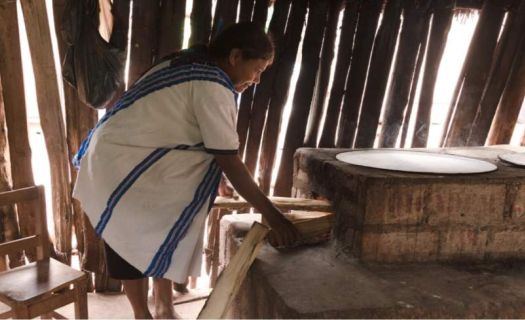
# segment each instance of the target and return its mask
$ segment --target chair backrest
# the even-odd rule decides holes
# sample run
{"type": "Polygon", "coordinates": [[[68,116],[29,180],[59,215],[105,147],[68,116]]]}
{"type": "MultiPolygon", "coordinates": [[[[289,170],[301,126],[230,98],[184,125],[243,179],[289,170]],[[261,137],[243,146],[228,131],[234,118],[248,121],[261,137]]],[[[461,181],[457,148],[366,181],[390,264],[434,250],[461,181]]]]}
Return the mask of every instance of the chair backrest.
{"type": "MultiPolygon", "coordinates": [[[[31,208],[32,210],[35,228],[35,233],[31,235],[24,235],[24,237],[14,240],[5,242],[0,244],[0,256],[31,249],[36,249],[36,257],[38,261],[49,257],[49,245],[46,216],[45,192],[43,186],[33,186],[4,192],[0,192],[0,206],[19,205],[24,204],[26,208],[31,208]]],[[[25,213],[27,212],[20,212],[17,214],[25,213]]]]}

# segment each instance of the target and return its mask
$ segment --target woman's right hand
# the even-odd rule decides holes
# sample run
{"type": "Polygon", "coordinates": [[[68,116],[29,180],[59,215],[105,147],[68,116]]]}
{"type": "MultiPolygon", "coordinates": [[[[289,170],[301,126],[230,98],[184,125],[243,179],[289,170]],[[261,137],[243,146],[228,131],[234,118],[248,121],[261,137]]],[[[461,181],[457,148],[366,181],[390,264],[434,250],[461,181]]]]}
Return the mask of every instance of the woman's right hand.
{"type": "Polygon", "coordinates": [[[292,247],[298,244],[301,238],[301,236],[298,231],[292,223],[281,213],[276,209],[270,214],[263,215],[264,219],[271,228],[271,230],[268,236],[268,239],[271,245],[277,248],[292,247]]]}

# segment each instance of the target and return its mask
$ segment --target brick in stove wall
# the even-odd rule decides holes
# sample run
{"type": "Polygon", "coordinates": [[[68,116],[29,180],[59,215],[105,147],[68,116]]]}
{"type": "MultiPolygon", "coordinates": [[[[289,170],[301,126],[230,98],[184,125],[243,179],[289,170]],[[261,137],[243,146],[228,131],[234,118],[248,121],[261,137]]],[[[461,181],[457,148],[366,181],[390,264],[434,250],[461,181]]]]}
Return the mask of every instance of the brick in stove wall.
{"type": "Polygon", "coordinates": [[[503,184],[467,184],[438,183],[429,185],[429,194],[425,209],[425,214],[428,224],[432,226],[447,225],[457,225],[464,224],[481,227],[492,225],[501,225],[503,222],[503,215],[505,204],[506,186],[503,184]]]}
{"type": "Polygon", "coordinates": [[[391,263],[421,261],[434,261],[437,259],[439,240],[438,232],[428,231],[392,231],[384,233],[380,232],[368,231],[363,233],[360,257],[361,260],[371,262],[387,262],[391,263]]]}
{"type": "Polygon", "coordinates": [[[365,224],[377,225],[382,224],[402,224],[415,225],[421,222],[423,217],[424,199],[426,185],[414,185],[373,183],[367,190],[366,199],[360,199],[360,201],[366,201],[365,218],[364,216],[365,224]]]}
{"type": "Polygon", "coordinates": [[[515,259],[525,259],[525,230],[518,228],[515,229],[503,230],[492,230],[488,235],[486,254],[486,258],[490,260],[510,258],[515,259]]]}
{"type": "Polygon", "coordinates": [[[519,224],[525,224],[525,185],[519,184],[507,184],[506,202],[505,200],[506,205],[504,215],[504,219],[510,223],[519,224]]]}
{"type": "Polygon", "coordinates": [[[439,260],[482,260],[485,256],[487,250],[488,230],[474,229],[465,229],[455,228],[450,230],[446,230],[440,233],[440,237],[439,260]]]}

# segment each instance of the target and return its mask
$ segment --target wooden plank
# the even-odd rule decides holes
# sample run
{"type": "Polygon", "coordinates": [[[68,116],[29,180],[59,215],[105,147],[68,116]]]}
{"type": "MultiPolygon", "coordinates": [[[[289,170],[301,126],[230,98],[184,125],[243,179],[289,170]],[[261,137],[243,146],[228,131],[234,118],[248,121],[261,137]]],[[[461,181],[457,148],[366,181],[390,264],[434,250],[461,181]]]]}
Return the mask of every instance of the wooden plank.
{"type": "Polygon", "coordinates": [[[47,148],[51,172],[52,199],[55,227],[56,248],[69,262],[71,251],[72,219],[70,182],[69,177],[69,165],[64,125],[55,66],[49,25],[45,2],[34,0],[28,0],[21,3],[27,32],[35,79],[38,105],[40,120],[47,148]]]}
{"type": "Polygon", "coordinates": [[[305,146],[310,147],[316,147],[321,123],[322,116],[323,116],[326,97],[331,74],[331,69],[334,56],[334,49],[339,19],[339,15],[342,5],[342,0],[330,0],[327,21],[327,25],[325,29],[324,38],[322,45],[320,66],[318,72],[316,84],[316,88],[314,91],[314,95],[310,110],[305,138],[305,146]]]}
{"type": "Polygon", "coordinates": [[[418,50],[416,66],[414,72],[412,76],[410,88],[410,93],[406,110],[403,116],[402,128],[401,132],[400,143],[400,147],[403,148],[407,147],[407,137],[410,119],[415,102],[415,98],[418,84],[428,41],[427,40],[431,22],[430,15],[426,19],[425,28],[423,32],[424,37],[421,42],[421,45],[418,50]]]}
{"type": "Polygon", "coordinates": [[[473,123],[468,142],[468,145],[484,145],[489,132],[490,127],[507,81],[509,77],[514,59],[520,52],[524,52],[519,50],[520,41],[523,41],[523,30],[525,30],[525,1],[521,1],[518,5],[508,12],[507,21],[497,46],[494,61],[491,68],[490,76],[477,111],[476,117],[473,123]]]}
{"type": "Polygon", "coordinates": [[[26,237],[10,241],[8,243],[4,243],[0,244],[0,255],[4,255],[9,254],[26,249],[26,248],[35,247],[39,244],[40,241],[39,236],[35,235],[27,237],[26,237]]]}
{"type": "Polygon", "coordinates": [[[240,7],[239,22],[251,21],[252,19],[253,12],[254,8],[255,0],[240,0],[240,7]]]}
{"type": "Polygon", "coordinates": [[[158,50],[158,57],[161,58],[167,55],[175,52],[181,50],[183,45],[185,13],[186,9],[186,0],[161,0],[160,19],[160,30],[158,50]]]}
{"type": "Polygon", "coordinates": [[[359,111],[365,83],[372,48],[379,17],[382,7],[382,1],[376,0],[362,2],[355,38],[351,64],[344,96],[344,102],[342,106],[336,145],[338,147],[352,147],[355,135],[359,111]]]}
{"type": "Polygon", "coordinates": [[[484,89],[489,72],[500,29],[505,13],[504,8],[500,2],[496,0],[487,0],[484,4],[467,55],[463,69],[463,78],[459,79],[457,86],[461,86],[461,90],[455,90],[460,93],[457,98],[457,103],[450,108],[454,110],[449,132],[448,131],[445,146],[449,147],[456,146],[466,146],[470,131],[471,125],[474,120],[476,111],[484,89]]]}
{"type": "Polygon", "coordinates": [[[400,36],[397,58],[392,77],[392,81],[388,92],[386,100],[381,133],[378,145],[382,148],[390,148],[395,147],[403,121],[403,116],[407,108],[413,77],[417,62],[417,57],[419,49],[422,45],[422,41],[428,40],[425,33],[427,21],[430,17],[430,1],[421,1],[409,0],[404,3],[403,14],[404,18],[403,27],[400,36]]]}
{"type": "Polygon", "coordinates": [[[426,60],[424,69],[424,73],[418,109],[416,117],[416,121],[412,143],[412,147],[426,147],[427,143],[430,126],[430,119],[434,97],[434,91],[439,68],[442,57],[453,18],[454,0],[439,1],[434,9],[433,7],[433,16],[430,37],[426,54],[426,60]]]}
{"type": "MultiPolygon", "coordinates": [[[[246,149],[245,162],[249,171],[253,174],[256,166],[263,133],[264,123],[270,101],[273,101],[272,94],[276,88],[275,85],[280,80],[278,76],[282,69],[284,59],[288,59],[287,52],[295,47],[296,54],[301,32],[296,30],[303,27],[295,24],[295,20],[300,19],[301,14],[301,10],[306,8],[306,4],[302,1],[298,2],[295,9],[295,13],[290,18],[291,27],[288,34],[284,35],[287,17],[290,10],[290,0],[281,0],[276,3],[273,16],[270,22],[269,30],[274,37],[276,48],[274,62],[262,75],[260,83],[256,88],[250,121],[250,125],[246,149]]],[[[265,146],[263,146],[260,164],[260,170],[264,170],[263,166],[265,146]]],[[[290,61],[293,65],[295,61],[295,55],[290,61]]],[[[288,90],[289,84],[288,78],[288,85],[284,90],[288,90]]],[[[264,187],[263,191],[268,192],[264,187]]],[[[304,12],[302,16],[304,22],[304,12]]],[[[262,186],[266,186],[263,181],[262,186]]],[[[282,85],[286,86],[286,83],[282,85]]]]}
{"type": "Polygon", "coordinates": [[[321,136],[319,143],[319,147],[326,148],[330,148],[335,146],[335,137],[341,106],[346,84],[346,80],[348,76],[353,46],[353,42],[355,34],[359,10],[361,5],[361,1],[346,0],[345,8],[341,30],[340,43],[338,50],[338,54],[334,77],[326,112],[325,120],[321,136]]]}
{"type": "Polygon", "coordinates": [[[199,1],[194,1],[190,18],[191,20],[191,35],[189,41],[189,46],[191,47],[198,44],[208,44],[211,32],[211,20],[212,0],[201,0],[199,1]]]}
{"type": "Polygon", "coordinates": [[[328,240],[330,237],[331,231],[335,221],[335,217],[334,213],[328,212],[293,211],[290,213],[284,215],[291,221],[301,236],[301,244],[314,244],[328,240]]]}
{"type": "Polygon", "coordinates": [[[211,38],[213,39],[219,33],[227,27],[232,24],[236,22],[236,18],[238,9],[239,0],[217,0],[215,9],[215,13],[213,19],[212,33],[211,38]]]}
{"type": "Polygon", "coordinates": [[[281,196],[290,196],[293,176],[293,156],[297,148],[303,145],[307,122],[319,64],[319,54],[327,21],[328,5],[328,0],[320,0],[313,2],[309,2],[309,7],[307,23],[303,42],[301,66],[292,103],[292,109],[290,115],[276,183],[274,193],[281,196]]]}
{"type": "MultiPolygon", "coordinates": [[[[331,203],[325,200],[319,200],[299,198],[278,197],[272,196],[274,197],[269,197],[270,201],[280,210],[305,210],[316,211],[333,212],[333,208],[331,207],[331,203]]],[[[218,196],[214,203],[214,208],[220,208],[234,210],[238,210],[251,207],[249,203],[241,197],[237,198],[227,198],[218,196]]]]}
{"type": "MultiPolygon", "coordinates": [[[[3,83],[3,93],[7,133],[9,144],[9,161],[11,166],[12,188],[20,188],[33,186],[34,182],[32,170],[31,153],[28,134],[26,107],[20,45],[16,1],[0,0],[0,50],[2,57],[0,61],[0,77],[10,80],[3,83]]],[[[19,205],[16,210],[20,213],[19,224],[21,234],[26,235],[34,234],[35,230],[34,217],[34,207],[26,205],[19,205]]],[[[30,254],[28,259],[32,260],[34,256],[30,254]]]]}
{"type": "Polygon", "coordinates": [[[224,317],[230,305],[238,291],[250,267],[257,255],[262,245],[263,240],[270,230],[263,225],[255,222],[243,241],[239,249],[219,277],[216,286],[210,295],[198,316],[198,319],[216,319],[224,317]]]}
{"type": "Polygon", "coordinates": [[[385,7],[381,24],[376,37],[373,49],[367,81],[357,129],[355,145],[356,148],[364,148],[373,147],[379,122],[383,101],[395,51],[401,18],[402,0],[389,0],[385,7]]]}
{"type": "Polygon", "coordinates": [[[254,8],[253,21],[257,23],[262,27],[264,28],[266,26],[266,22],[268,17],[268,9],[270,5],[270,0],[256,0],[254,8]]]}
{"type": "Polygon", "coordinates": [[[154,61],[158,60],[158,49],[160,21],[160,4],[159,0],[149,0],[147,1],[134,1],[133,8],[131,28],[130,53],[130,61],[128,79],[130,85],[140,78],[140,76],[150,68],[154,61]]]}
{"type": "MultiPolygon", "coordinates": [[[[9,163],[7,159],[7,139],[5,123],[5,118],[1,80],[0,82],[0,192],[5,192],[11,190],[10,181],[10,176],[8,173],[8,169],[9,163]]],[[[0,243],[16,239],[20,237],[20,230],[18,225],[16,212],[14,206],[10,205],[3,206],[0,206],[0,243]]],[[[9,265],[11,268],[19,266],[24,263],[24,258],[22,252],[15,252],[9,256],[9,265]]],[[[0,255],[0,271],[7,270],[7,265],[6,256],[1,254],[0,255]]]]}
{"type": "Polygon", "coordinates": [[[500,104],[497,110],[491,129],[488,141],[488,145],[499,144],[506,144],[510,143],[514,129],[525,95],[525,54],[523,54],[525,47],[525,33],[522,32],[521,44],[512,67],[512,70],[503,93],[500,104]]]}

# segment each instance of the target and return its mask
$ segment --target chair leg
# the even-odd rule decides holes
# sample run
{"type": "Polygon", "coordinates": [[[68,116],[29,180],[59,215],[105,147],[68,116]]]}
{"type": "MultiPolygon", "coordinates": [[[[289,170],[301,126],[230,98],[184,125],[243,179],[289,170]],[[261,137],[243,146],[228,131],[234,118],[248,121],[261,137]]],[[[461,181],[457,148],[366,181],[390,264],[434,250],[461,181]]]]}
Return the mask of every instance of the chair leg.
{"type": "Polygon", "coordinates": [[[74,301],[75,309],[75,319],[88,319],[87,292],[87,286],[86,279],[82,279],[84,280],[78,282],[74,284],[75,298],[75,303],[74,301]]]}
{"type": "Polygon", "coordinates": [[[16,319],[29,319],[29,309],[27,306],[23,305],[13,308],[13,318],[16,319]]]}

